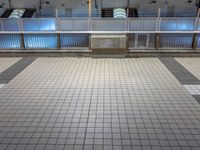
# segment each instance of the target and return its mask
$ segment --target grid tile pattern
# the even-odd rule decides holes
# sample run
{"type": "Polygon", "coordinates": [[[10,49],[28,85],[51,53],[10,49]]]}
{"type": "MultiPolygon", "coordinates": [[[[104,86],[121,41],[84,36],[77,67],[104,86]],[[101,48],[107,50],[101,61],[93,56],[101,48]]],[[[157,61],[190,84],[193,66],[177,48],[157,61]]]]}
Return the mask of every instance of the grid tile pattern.
{"type": "Polygon", "coordinates": [[[200,58],[176,58],[176,60],[188,70],[196,77],[200,80],[200,70],[199,72],[200,68],[200,64],[199,66],[200,62],[200,58]]]}
{"type": "Polygon", "coordinates": [[[39,58],[28,67],[2,89],[0,89],[0,150],[7,150],[78,150],[125,150],[168,149],[172,150],[193,149],[200,149],[200,105],[157,58],[125,59],[103,59],[81,58],[39,58]]]}
{"type": "Polygon", "coordinates": [[[11,66],[0,74],[0,84],[6,84],[16,77],[20,72],[24,70],[27,66],[31,64],[36,58],[28,57],[26,58],[24,58],[20,60],[11,66]]]}
{"type": "Polygon", "coordinates": [[[22,58],[4,58],[0,57],[0,73],[1,73],[15,63],[21,59],[22,58]]]}
{"type": "Polygon", "coordinates": [[[198,78],[197,78],[183,66],[173,58],[160,58],[160,59],[163,63],[172,73],[179,81],[181,84],[186,85],[200,85],[200,82],[198,78]]]}
{"type": "Polygon", "coordinates": [[[185,88],[193,95],[200,95],[200,85],[184,85],[185,88]]]}
{"type": "Polygon", "coordinates": [[[185,85],[183,85],[197,101],[198,102],[199,102],[200,88],[200,80],[195,75],[197,69],[198,71],[198,68],[192,66],[196,64],[195,61],[190,61],[194,59],[190,58],[182,58],[179,60],[180,59],[167,58],[163,58],[161,59],[160,59],[164,64],[173,74],[179,81],[181,83],[185,85]],[[180,63],[183,61],[185,63],[180,63]],[[194,68],[196,69],[194,72],[194,68]],[[191,62],[188,62],[189,61],[191,62]],[[193,72],[190,72],[191,71],[193,72]]]}
{"type": "Polygon", "coordinates": [[[199,104],[200,102],[200,95],[195,95],[193,96],[198,102],[199,104]]]}

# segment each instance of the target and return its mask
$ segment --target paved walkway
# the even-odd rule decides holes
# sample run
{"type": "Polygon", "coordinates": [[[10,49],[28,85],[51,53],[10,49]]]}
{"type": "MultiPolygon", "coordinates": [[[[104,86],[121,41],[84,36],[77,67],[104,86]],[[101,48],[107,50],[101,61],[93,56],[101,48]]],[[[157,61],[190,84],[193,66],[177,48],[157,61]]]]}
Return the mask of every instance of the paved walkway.
{"type": "Polygon", "coordinates": [[[168,150],[200,150],[200,85],[200,58],[158,58],[114,59],[70,58],[0,58],[0,77],[2,84],[0,84],[0,150],[132,150],[154,150],[159,149],[168,150]]]}

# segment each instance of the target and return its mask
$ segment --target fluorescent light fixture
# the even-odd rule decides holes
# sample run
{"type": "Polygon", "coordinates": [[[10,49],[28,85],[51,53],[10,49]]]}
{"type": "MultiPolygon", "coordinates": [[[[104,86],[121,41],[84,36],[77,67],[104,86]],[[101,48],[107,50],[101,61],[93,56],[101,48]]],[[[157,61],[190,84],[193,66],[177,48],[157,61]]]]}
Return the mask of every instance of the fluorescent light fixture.
{"type": "Polygon", "coordinates": [[[10,16],[8,17],[11,18],[21,18],[25,11],[25,9],[14,9],[10,16]]]}
{"type": "Polygon", "coordinates": [[[126,12],[125,8],[115,8],[113,12],[114,12],[113,15],[114,13],[114,18],[126,18],[126,12]]]}

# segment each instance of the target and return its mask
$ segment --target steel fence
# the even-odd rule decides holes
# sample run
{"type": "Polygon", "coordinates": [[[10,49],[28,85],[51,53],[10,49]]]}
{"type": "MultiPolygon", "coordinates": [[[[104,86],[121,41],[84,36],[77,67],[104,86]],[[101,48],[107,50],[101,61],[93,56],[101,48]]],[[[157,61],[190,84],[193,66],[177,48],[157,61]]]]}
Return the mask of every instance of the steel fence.
{"type": "Polygon", "coordinates": [[[199,18],[191,17],[185,17],[173,18],[163,17],[159,18],[153,17],[145,17],[141,18],[127,18],[123,19],[105,18],[33,18],[11,19],[0,19],[0,49],[15,49],[19,48],[32,49],[41,49],[74,48],[79,47],[81,48],[90,47],[90,34],[96,33],[105,34],[116,34],[120,33],[128,35],[128,44],[129,48],[134,49],[154,49],[156,41],[156,34],[159,34],[160,38],[160,49],[171,49],[175,48],[182,49],[187,49],[192,48],[193,40],[195,34],[198,34],[197,39],[197,48],[200,48],[200,22],[199,18]]]}

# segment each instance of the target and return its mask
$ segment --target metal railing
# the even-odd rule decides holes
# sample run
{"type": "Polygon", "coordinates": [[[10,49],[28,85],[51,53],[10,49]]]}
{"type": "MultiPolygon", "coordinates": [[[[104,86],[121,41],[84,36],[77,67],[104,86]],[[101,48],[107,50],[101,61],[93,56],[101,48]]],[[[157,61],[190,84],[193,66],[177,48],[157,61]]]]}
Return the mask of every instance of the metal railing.
{"type": "Polygon", "coordinates": [[[19,19],[20,24],[19,24],[21,28],[22,31],[53,31],[57,30],[58,23],[56,19],[52,18],[32,18],[30,19],[26,18],[24,19],[19,19]]]}
{"type": "Polygon", "coordinates": [[[182,49],[191,49],[193,45],[193,41],[195,33],[197,34],[197,48],[200,48],[200,22],[199,18],[191,17],[181,17],[177,18],[175,17],[171,18],[167,17],[144,17],[140,18],[127,18],[123,19],[105,18],[32,18],[10,19],[0,19],[0,49],[19,49],[54,49],[77,48],[77,47],[89,49],[90,45],[90,34],[95,33],[122,33],[128,35],[128,43],[130,49],[155,49],[156,38],[156,34],[159,33],[160,37],[160,49],[171,49],[175,48],[182,49]]]}
{"type": "Polygon", "coordinates": [[[199,18],[191,17],[181,17],[177,18],[175,17],[171,18],[165,17],[144,17],[142,18],[127,18],[123,19],[105,18],[31,18],[9,19],[0,19],[0,33],[5,32],[43,32],[41,33],[48,32],[57,32],[61,33],[76,32],[78,33],[83,32],[89,33],[101,31],[106,33],[109,32],[123,32],[127,33],[132,32],[141,32],[145,31],[150,32],[161,31],[166,32],[177,31],[181,32],[182,31],[193,31],[197,32],[200,31],[200,22],[199,18]]]}
{"type": "Polygon", "coordinates": [[[193,17],[187,18],[170,18],[164,17],[166,18],[161,18],[160,21],[161,21],[160,26],[160,30],[163,31],[190,31],[197,30],[197,27],[198,25],[196,21],[196,18],[191,18],[193,17]]]}
{"type": "Polygon", "coordinates": [[[126,31],[126,19],[117,19],[111,18],[113,19],[107,18],[94,18],[90,20],[92,25],[93,26],[89,29],[92,31],[126,31]]]}
{"type": "Polygon", "coordinates": [[[147,17],[143,18],[132,18],[128,19],[128,29],[126,30],[131,31],[156,31],[156,28],[157,18],[153,17],[147,17]]]}
{"type": "Polygon", "coordinates": [[[89,25],[90,21],[89,18],[81,18],[77,19],[73,18],[70,18],[66,19],[59,19],[57,20],[58,24],[58,28],[57,29],[61,31],[89,31],[90,27],[90,23],[89,25]]]}

